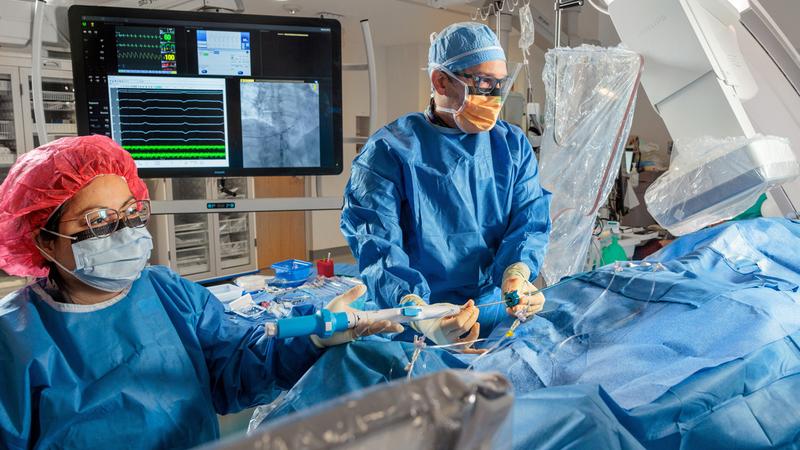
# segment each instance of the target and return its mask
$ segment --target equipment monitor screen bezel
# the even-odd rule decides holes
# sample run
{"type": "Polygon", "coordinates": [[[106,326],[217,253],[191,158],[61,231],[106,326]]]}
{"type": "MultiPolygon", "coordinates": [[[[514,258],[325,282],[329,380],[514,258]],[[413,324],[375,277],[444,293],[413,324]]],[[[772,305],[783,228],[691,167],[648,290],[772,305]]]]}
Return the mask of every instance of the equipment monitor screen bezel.
{"type": "MultiPolygon", "coordinates": [[[[76,5],[69,8],[68,15],[73,73],[75,88],[75,107],[77,115],[77,130],[79,135],[90,135],[87,84],[87,76],[83,60],[84,49],[81,25],[85,18],[135,24],[142,19],[149,21],[162,20],[165,26],[173,22],[195,22],[199,26],[210,24],[233,28],[250,25],[261,26],[268,25],[331,28],[332,56],[331,73],[332,77],[331,110],[333,145],[333,164],[319,167],[236,167],[220,168],[216,167],[156,168],[138,168],[139,174],[144,178],[260,176],[333,175],[341,174],[343,169],[342,94],[341,25],[334,19],[199,12],[76,5]]],[[[198,75],[177,74],[178,77],[193,76],[202,77],[198,75]]]]}

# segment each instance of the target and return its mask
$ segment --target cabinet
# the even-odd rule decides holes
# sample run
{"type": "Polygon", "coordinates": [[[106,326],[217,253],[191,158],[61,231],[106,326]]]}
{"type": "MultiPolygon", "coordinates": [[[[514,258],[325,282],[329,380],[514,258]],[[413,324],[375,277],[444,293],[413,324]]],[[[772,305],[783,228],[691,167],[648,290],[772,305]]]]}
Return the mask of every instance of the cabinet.
{"type": "MultiPolygon", "coordinates": [[[[178,214],[155,217],[151,228],[156,248],[150,263],[167,265],[184,277],[197,281],[226,277],[257,271],[255,224],[255,213],[230,212],[214,214],[178,214]]],[[[149,182],[153,199],[165,200],[253,198],[254,187],[252,178],[230,178],[226,179],[186,178],[161,180],[164,188],[160,189],[154,181],[149,182]]]]}
{"type": "MultiPolygon", "coordinates": [[[[32,79],[30,61],[24,58],[4,57],[0,63],[0,184],[4,180],[10,167],[19,155],[40,145],[36,134],[33,115],[32,79]]],[[[43,69],[43,79],[45,115],[50,140],[61,137],[77,135],[76,122],[74,88],[69,61],[49,60],[45,64],[49,68],[43,69]]],[[[23,286],[26,282],[25,278],[11,277],[0,270],[0,297],[23,286]]]]}
{"type": "MultiPolygon", "coordinates": [[[[42,74],[43,98],[47,134],[50,141],[63,137],[77,135],[77,127],[75,107],[74,84],[71,71],[65,70],[43,69],[42,74]]],[[[32,149],[40,146],[33,111],[32,77],[30,68],[20,68],[20,76],[22,83],[22,97],[25,101],[24,127],[26,148],[32,149]]]]}
{"type": "MultiPolygon", "coordinates": [[[[0,184],[4,181],[11,166],[19,155],[27,148],[24,143],[24,125],[21,119],[23,114],[19,72],[19,67],[0,65],[0,184]]],[[[25,285],[25,278],[11,277],[0,270],[0,297],[25,285]]]]}
{"type": "Polygon", "coordinates": [[[17,155],[25,149],[24,143],[23,125],[19,118],[22,116],[19,75],[16,67],[0,66],[0,177],[4,179],[9,168],[15,160],[17,155]]]}

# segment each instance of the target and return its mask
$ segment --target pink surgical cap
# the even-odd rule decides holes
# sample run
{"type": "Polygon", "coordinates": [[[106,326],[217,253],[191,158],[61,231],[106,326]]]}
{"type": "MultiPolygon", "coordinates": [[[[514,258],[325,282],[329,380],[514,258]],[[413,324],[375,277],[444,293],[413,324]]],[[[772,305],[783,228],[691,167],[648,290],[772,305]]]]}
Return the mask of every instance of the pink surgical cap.
{"type": "Polygon", "coordinates": [[[103,175],[117,175],[125,179],[134,197],[141,200],[149,198],[146,186],[138,176],[136,165],[130,154],[108,137],[96,135],[62,138],[21,155],[12,167],[0,188],[0,268],[10,275],[21,276],[45,276],[49,273],[46,263],[33,241],[34,232],[44,226],[54,211],[97,177],[103,175]]]}

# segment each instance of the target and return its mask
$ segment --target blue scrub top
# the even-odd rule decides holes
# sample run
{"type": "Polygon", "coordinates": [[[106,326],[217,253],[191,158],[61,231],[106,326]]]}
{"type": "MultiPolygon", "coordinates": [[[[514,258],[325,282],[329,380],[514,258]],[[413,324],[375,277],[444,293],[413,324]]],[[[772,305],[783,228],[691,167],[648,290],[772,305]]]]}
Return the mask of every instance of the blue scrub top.
{"type": "MultiPolygon", "coordinates": [[[[350,179],[345,190],[341,229],[358,261],[360,271],[370,293],[381,307],[394,307],[403,296],[413,293],[428,301],[462,304],[469,299],[484,303],[500,300],[499,290],[504,270],[511,264],[521,261],[529,266],[535,279],[542,263],[550,229],[549,208],[551,195],[539,184],[537,162],[531,146],[521,129],[501,120],[488,132],[469,134],[432,124],[421,112],[402,117],[374,134],[354,161],[350,179]]],[[[481,310],[482,335],[506,315],[501,305],[493,311],[481,310]]]]}
{"type": "Polygon", "coordinates": [[[289,389],[322,353],[307,338],[279,341],[265,337],[263,325],[224,314],[223,306],[204,287],[186,280],[164,267],[149,267],[126,293],[99,305],[85,306],[57,302],[61,295],[42,279],[0,300],[0,442],[4,448],[157,449],[193,447],[219,437],[217,416],[271,401],[281,389],[289,389]]]}

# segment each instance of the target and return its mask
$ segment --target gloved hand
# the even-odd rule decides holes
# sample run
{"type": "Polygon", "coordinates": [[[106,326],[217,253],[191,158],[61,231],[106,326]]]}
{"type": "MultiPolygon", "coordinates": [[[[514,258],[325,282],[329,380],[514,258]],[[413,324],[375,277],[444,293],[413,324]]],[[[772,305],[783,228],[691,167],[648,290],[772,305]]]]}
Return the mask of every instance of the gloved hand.
{"type": "Polygon", "coordinates": [[[501,291],[504,302],[507,293],[516,291],[519,298],[519,304],[510,308],[506,308],[508,314],[517,318],[519,313],[523,313],[527,317],[540,312],[543,308],[545,301],[544,294],[540,292],[528,281],[532,272],[525,263],[518,262],[509,266],[504,272],[501,291]],[[537,293],[529,295],[532,291],[537,293]]]}
{"type": "MultiPolygon", "coordinates": [[[[386,320],[380,321],[359,323],[356,327],[340,332],[335,333],[327,339],[323,339],[315,335],[310,336],[313,343],[320,348],[325,348],[350,342],[360,337],[383,333],[399,333],[405,330],[401,324],[386,320]]],[[[352,312],[357,310],[349,306],[361,297],[366,293],[367,289],[363,284],[352,288],[345,293],[333,299],[325,308],[333,312],[352,312]]]]}
{"type": "MultiPolygon", "coordinates": [[[[486,350],[472,349],[472,341],[477,340],[480,332],[480,325],[477,321],[479,316],[479,310],[474,304],[474,300],[470,300],[461,307],[461,311],[456,315],[433,319],[410,322],[411,327],[438,345],[444,345],[465,342],[470,344],[464,344],[462,353],[481,353],[486,350]]],[[[418,295],[410,294],[401,299],[401,304],[409,302],[419,305],[427,304],[418,295]]]]}

